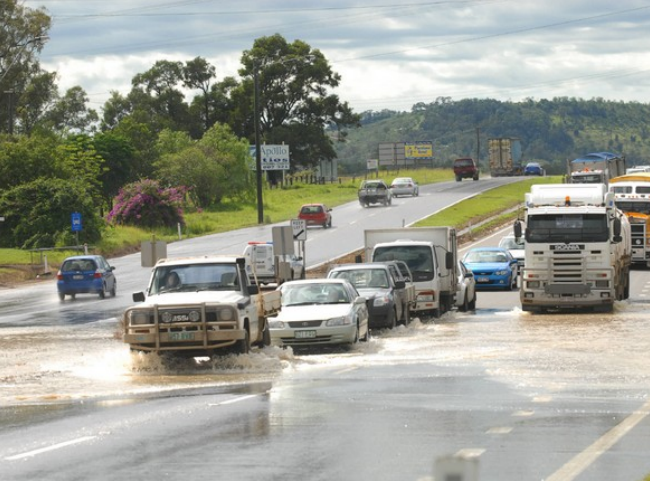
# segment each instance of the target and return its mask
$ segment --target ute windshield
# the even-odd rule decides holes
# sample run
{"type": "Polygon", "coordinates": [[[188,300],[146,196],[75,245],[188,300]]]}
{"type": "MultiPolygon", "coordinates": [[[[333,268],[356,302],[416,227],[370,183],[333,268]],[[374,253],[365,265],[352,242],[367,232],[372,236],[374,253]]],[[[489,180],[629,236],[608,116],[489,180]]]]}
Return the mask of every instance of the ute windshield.
{"type": "Polygon", "coordinates": [[[530,243],[563,242],[607,242],[609,235],[606,214],[541,214],[528,217],[526,233],[526,241],[530,243]]]}
{"type": "Polygon", "coordinates": [[[194,292],[208,290],[226,291],[230,290],[239,291],[240,287],[237,268],[236,264],[213,263],[215,264],[165,265],[157,267],[154,272],[150,289],[150,294],[160,294],[172,292],[194,292]]]}

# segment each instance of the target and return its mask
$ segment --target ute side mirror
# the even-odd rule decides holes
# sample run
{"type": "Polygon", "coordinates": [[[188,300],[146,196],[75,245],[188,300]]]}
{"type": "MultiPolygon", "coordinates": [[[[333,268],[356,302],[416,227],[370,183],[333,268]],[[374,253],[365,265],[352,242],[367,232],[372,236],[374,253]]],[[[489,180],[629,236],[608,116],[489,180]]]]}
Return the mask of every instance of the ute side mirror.
{"type": "Polygon", "coordinates": [[[145,298],[145,296],[144,292],[137,292],[132,294],[132,298],[134,302],[144,302],[145,298]]]}
{"type": "Polygon", "coordinates": [[[259,292],[259,287],[256,285],[249,285],[248,288],[248,294],[251,295],[257,295],[259,292]]]}
{"type": "Polygon", "coordinates": [[[514,235],[516,239],[517,239],[521,238],[522,234],[522,228],[521,223],[518,219],[514,224],[514,235]]]}
{"type": "Polygon", "coordinates": [[[406,286],[406,282],[402,280],[397,280],[399,281],[395,281],[395,288],[398,289],[404,289],[406,286]]]}

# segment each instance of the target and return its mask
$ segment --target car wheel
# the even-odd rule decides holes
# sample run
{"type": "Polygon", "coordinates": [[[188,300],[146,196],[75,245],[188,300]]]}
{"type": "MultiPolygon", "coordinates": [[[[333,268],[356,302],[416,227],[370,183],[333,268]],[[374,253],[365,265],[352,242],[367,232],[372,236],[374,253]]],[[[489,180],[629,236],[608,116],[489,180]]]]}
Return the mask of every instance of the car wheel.
{"type": "Polygon", "coordinates": [[[404,309],[403,316],[403,322],[404,326],[408,326],[409,325],[411,320],[410,317],[410,306],[407,304],[404,309]]]}
{"type": "Polygon", "coordinates": [[[332,219],[330,218],[328,222],[328,227],[331,228],[332,226],[332,219]]]}
{"type": "Polygon", "coordinates": [[[116,282],[114,282],[110,293],[111,297],[115,297],[116,295],[116,282]]]}
{"type": "Polygon", "coordinates": [[[367,328],[365,336],[362,338],[361,339],[362,342],[369,342],[371,337],[369,323],[367,323],[367,328]]]}
{"type": "Polygon", "coordinates": [[[103,285],[101,290],[100,290],[98,294],[100,299],[104,299],[105,297],[105,286],[103,285]]]}
{"type": "Polygon", "coordinates": [[[65,298],[65,294],[60,292],[58,294],[59,299],[63,302],[65,298]]]}
{"type": "Polygon", "coordinates": [[[468,306],[469,310],[474,311],[476,308],[477,296],[476,289],[475,291],[472,300],[470,301],[468,306]]]}
{"type": "Polygon", "coordinates": [[[463,312],[467,312],[469,309],[469,303],[467,298],[467,294],[466,292],[463,300],[463,304],[460,306],[459,307],[459,311],[463,312]]]}
{"type": "Polygon", "coordinates": [[[249,353],[250,349],[250,334],[246,328],[245,330],[245,338],[241,340],[237,340],[234,345],[234,352],[238,354],[245,354],[249,353]]]}
{"type": "Polygon", "coordinates": [[[390,329],[394,329],[396,326],[397,320],[397,316],[395,307],[393,307],[389,313],[386,324],[386,327],[390,329]]]}
{"type": "Polygon", "coordinates": [[[74,300],[76,299],[76,294],[74,293],[72,294],[70,294],[71,299],[74,300]]]}

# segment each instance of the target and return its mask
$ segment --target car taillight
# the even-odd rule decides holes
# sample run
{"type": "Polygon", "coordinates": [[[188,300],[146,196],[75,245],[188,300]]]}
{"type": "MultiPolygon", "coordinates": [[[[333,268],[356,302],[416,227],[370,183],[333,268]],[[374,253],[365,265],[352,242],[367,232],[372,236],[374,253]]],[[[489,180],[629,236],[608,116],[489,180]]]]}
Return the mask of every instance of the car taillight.
{"type": "Polygon", "coordinates": [[[102,276],[100,272],[99,271],[95,271],[94,275],[92,276],[95,278],[101,278],[102,276]]]}
{"type": "Polygon", "coordinates": [[[56,278],[57,276],[57,280],[63,280],[63,276],[60,270],[57,273],[56,278]]]}

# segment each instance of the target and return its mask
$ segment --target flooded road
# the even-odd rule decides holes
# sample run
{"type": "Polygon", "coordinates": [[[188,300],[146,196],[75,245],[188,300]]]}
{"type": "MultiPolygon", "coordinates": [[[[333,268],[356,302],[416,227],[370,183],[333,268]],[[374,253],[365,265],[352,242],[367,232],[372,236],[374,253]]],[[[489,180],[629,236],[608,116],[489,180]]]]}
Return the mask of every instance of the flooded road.
{"type": "Polygon", "coordinates": [[[209,479],[201,466],[189,460],[185,436],[201,439],[201,445],[192,444],[192,455],[210,459],[210,452],[221,452],[219,460],[207,461],[211,469],[217,466],[222,479],[401,479],[431,481],[435,458],[460,453],[480,462],[481,479],[641,480],[650,470],[650,423],[647,419],[650,388],[650,315],[642,298],[617,303],[614,314],[530,315],[516,307],[517,293],[480,293],[476,313],[449,312],[435,322],[413,321],[409,326],[375,332],[371,341],[350,348],[301,351],[269,347],[244,355],[180,364],[166,369],[155,356],[132,355],[118,338],[116,319],[77,326],[6,328],[0,344],[0,426],[0,455],[7,463],[10,480],[32,479],[55,466],[62,474],[47,479],[69,479],[94,473],[94,479],[119,479],[148,472],[171,479],[190,474],[197,479],[209,479]],[[123,452],[147,445],[147,458],[123,452]],[[349,437],[355,445],[346,450],[338,441],[349,437]],[[617,426],[628,426],[623,434],[616,435],[617,426]],[[312,476],[316,465],[323,476],[312,476]],[[67,443],[80,443],[80,448],[69,448],[67,443]],[[276,464],[277,455],[289,464],[276,464]],[[164,431],[156,427],[163,418],[164,431]]]}

